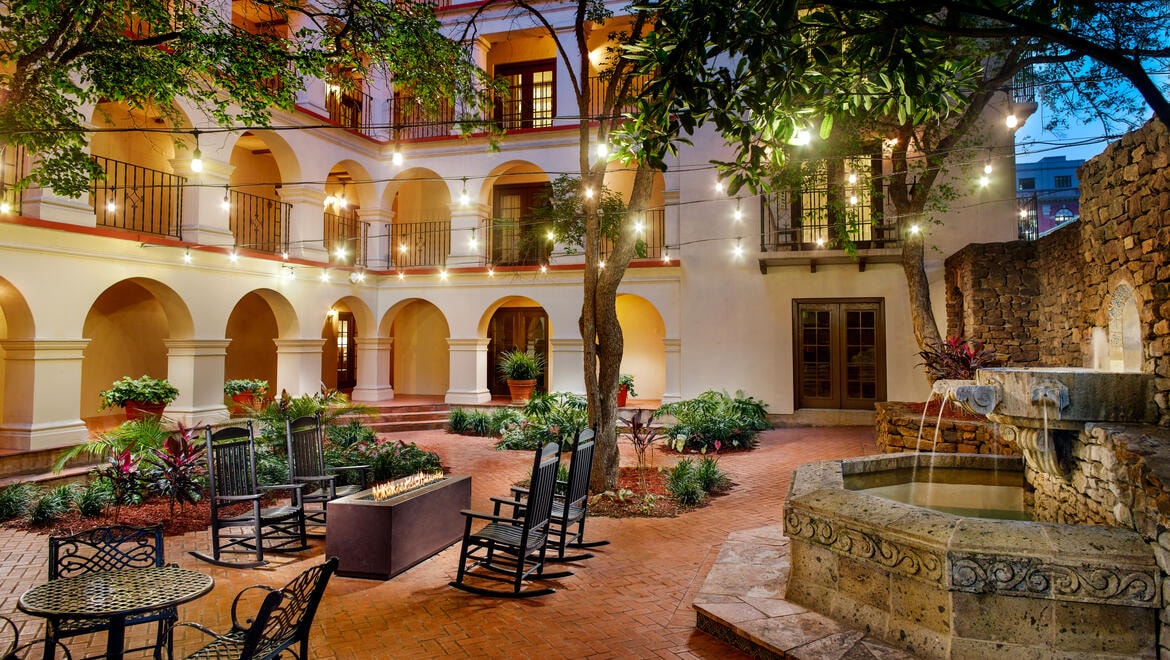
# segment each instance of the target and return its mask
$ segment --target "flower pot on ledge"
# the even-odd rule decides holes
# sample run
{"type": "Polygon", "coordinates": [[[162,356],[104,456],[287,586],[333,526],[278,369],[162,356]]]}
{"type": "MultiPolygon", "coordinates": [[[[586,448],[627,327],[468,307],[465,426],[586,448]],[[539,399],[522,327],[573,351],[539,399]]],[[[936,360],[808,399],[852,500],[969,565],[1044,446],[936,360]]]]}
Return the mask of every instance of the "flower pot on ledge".
{"type": "Polygon", "coordinates": [[[535,389],[536,383],[536,379],[528,380],[514,380],[508,379],[507,382],[511,398],[511,403],[522,405],[528,402],[531,398],[535,389]]]}
{"type": "Polygon", "coordinates": [[[628,387],[625,385],[619,385],[617,396],[617,404],[618,408],[626,406],[628,395],[628,387]]]}
{"type": "Polygon", "coordinates": [[[257,407],[256,403],[258,396],[252,392],[244,392],[231,395],[231,399],[236,405],[232,406],[232,415],[243,414],[250,410],[255,410],[257,407]]]}
{"type": "Polygon", "coordinates": [[[124,403],[126,421],[133,421],[150,416],[157,418],[161,418],[166,407],[167,403],[155,403],[129,400],[124,403]]]}

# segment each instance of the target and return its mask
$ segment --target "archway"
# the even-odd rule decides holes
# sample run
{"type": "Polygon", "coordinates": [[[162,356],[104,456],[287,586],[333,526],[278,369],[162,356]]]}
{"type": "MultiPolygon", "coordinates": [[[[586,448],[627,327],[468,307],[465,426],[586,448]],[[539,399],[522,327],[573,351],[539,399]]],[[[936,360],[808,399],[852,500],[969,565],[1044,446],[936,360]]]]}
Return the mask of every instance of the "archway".
{"type": "Polygon", "coordinates": [[[550,184],[548,175],[536,165],[526,161],[513,161],[495,168],[485,181],[481,194],[491,206],[490,226],[487,232],[488,245],[487,255],[490,265],[534,265],[547,264],[556,237],[550,234],[550,228],[537,221],[532,211],[545,203],[550,184]]]}
{"type": "Polygon", "coordinates": [[[647,300],[639,296],[621,293],[616,300],[616,310],[624,341],[624,350],[620,372],[633,376],[638,399],[649,399],[660,400],[666,390],[665,375],[665,324],[658,310],[647,300]]]}
{"type": "Polygon", "coordinates": [[[397,268],[442,266],[451,250],[451,198],[449,188],[437,173],[425,168],[414,168],[400,174],[387,190],[387,194],[392,196],[389,206],[393,214],[390,242],[392,264],[397,268]]]}
{"type": "Polygon", "coordinates": [[[7,425],[19,423],[28,423],[32,421],[32,398],[35,384],[26,380],[34,376],[30,369],[10,369],[8,363],[8,354],[5,345],[8,341],[23,340],[31,340],[35,335],[32,314],[25,299],[18,289],[6,279],[0,277],[0,430],[7,425]]]}
{"type": "Polygon", "coordinates": [[[1125,281],[1118,283],[1108,303],[1108,342],[1109,370],[1114,371],[1140,371],[1142,366],[1141,322],[1134,288],[1125,281]]]}
{"type": "Polygon", "coordinates": [[[286,254],[288,250],[292,205],[280,199],[284,170],[298,170],[295,153],[283,139],[270,132],[257,132],[247,131],[242,134],[233,146],[229,159],[232,170],[230,182],[225,194],[228,205],[229,226],[236,246],[271,254],[286,254]]]}
{"type": "MultiPolygon", "coordinates": [[[[278,371],[277,349],[274,340],[281,336],[278,320],[268,300],[258,292],[249,292],[237,302],[228,319],[224,337],[231,341],[226,350],[224,376],[225,380],[236,379],[259,379],[268,381],[271,387],[276,387],[278,371]]],[[[270,391],[269,396],[276,394],[270,391]]]]}
{"type": "Polygon", "coordinates": [[[550,363],[549,344],[552,334],[548,315],[542,306],[528,298],[516,296],[503,299],[493,305],[482,329],[484,336],[488,339],[487,356],[487,386],[493,396],[508,396],[507,383],[498,377],[498,364],[500,355],[506,351],[521,350],[538,356],[547,367],[537,380],[536,392],[545,392],[550,378],[549,368],[550,363]]]}
{"type": "Polygon", "coordinates": [[[438,307],[428,301],[420,299],[410,299],[400,303],[392,309],[389,334],[392,338],[391,383],[396,395],[444,395],[450,387],[450,353],[446,341],[450,334],[448,322],[438,307]]]}
{"type": "Polygon", "coordinates": [[[350,395],[358,381],[358,370],[357,349],[362,337],[375,336],[373,314],[364,301],[356,297],[348,296],[335,302],[326,313],[322,326],[321,337],[325,340],[322,348],[321,381],[325,387],[337,389],[350,395]]]}

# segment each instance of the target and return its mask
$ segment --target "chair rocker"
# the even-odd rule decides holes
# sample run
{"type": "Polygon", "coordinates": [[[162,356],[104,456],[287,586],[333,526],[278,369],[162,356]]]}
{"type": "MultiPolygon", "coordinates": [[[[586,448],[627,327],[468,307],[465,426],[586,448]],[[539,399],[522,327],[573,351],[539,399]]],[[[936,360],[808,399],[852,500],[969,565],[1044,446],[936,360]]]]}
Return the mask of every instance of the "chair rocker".
{"type": "Polygon", "coordinates": [[[460,511],[467,519],[461,547],[457,577],[449,585],[475,594],[513,598],[531,597],[553,593],[555,589],[549,588],[523,589],[524,580],[543,578],[552,500],[560,456],[558,443],[549,443],[536,453],[530,480],[529,496],[526,502],[520,503],[515,500],[492,498],[496,505],[493,515],[467,510],[460,511]],[[467,583],[468,579],[494,581],[510,584],[510,590],[489,588],[467,583]],[[501,505],[511,506],[516,515],[510,517],[501,514],[501,505]],[[473,533],[472,526],[474,520],[487,520],[487,524],[473,533]]]}
{"type": "MultiPolygon", "coordinates": [[[[359,492],[367,487],[366,474],[370,466],[362,465],[327,468],[325,462],[321,419],[319,414],[314,416],[306,416],[293,420],[286,420],[286,435],[289,461],[290,483],[305,483],[305,488],[301,498],[305,507],[306,523],[311,528],[326,529],[327,505],[329,501],[359,492]],[[360,483],[338,486],[334,483],[340,472],[358,472],[360,483]]],[[[310,533],[309,536],[320,537],[324,533],[310,533]]]]}
{"type": "MultiPolygon", "coordinates": [[[[597,547],[609,544],[608,540],[585,542],[584,529],[587,512],[589,479],[593,461],[595,442],[595,432],[591,429],[584,429],[575,437],[567,480],[556,482],[565,489],[563,494],[554,494],[548,540],[550,547],[556,550],[556,555],[545,559],[550,563],[573,562],[593,558],[594,554],[586,552],[574,555],[566,555],[566,548],[580,549],[597,547]]],[[[528,495],[528,488],[512,487],[513,494],[518,500],[528,495]]],[[[544,573],[547,578],[563,577],[563,573],[544,573]]]]}
{"type": "Polygon", "coordinates": [[[338,559],[334,557],[303,572],[279,590],[263,585],[254,585],[239,592],[233,601],[231,613],[232,627],[227,633],[219,634],[197,623],[184,622],[176,625],[192,627],[213,637],[213,641],[186,657],[197,660],[214,659],[264,660],[277,658],[286,652],[302,660],[308,660],[309,636],[315,615],[329,580],[338,566],[338,559]],[[253,618],[241,620],[240,603],[253,589],[266,594],[258,612],[253,618]]]}
{"type": "MultiPolygon", "coordinates": [[[[164,566],[164,540],[162,524],[146,527],[136,527],[120,525],[95,528],[66,536],[50,536],[48,550],[48,579],[53,580],[106,571],[164,566]]],[[[156,644],[127,650],[136,651],[153,649],[155,658],[160,659],[165,648],[167,658],[172,657],[173,641],[171,630],[177,618],[176,607],[167,607],[126,617],[125,626],[129,626],[157,622],[156,644]]],[[[45,644],[56,647],[61,639],[110,630],[109,622],[101,619],[51,616],[46,619],[45,644]]]]}
{"type": "Polygon", "coordinates": [[[192,550],[193,556],[213,564],[230,567],[251,568],[267,564],[264,552],[297,552],[308,548],[304,510],[301,500],[302,484],[258,485],[256,480],[253,430],[250,421],[245,428],[229,427],[212,433],[210,425],[206,429],[208,472],[208,496],[211,512],[212,555],[192,550]],[[288,491],[290,500],[288,504],[263,506],[261,499],[267,492],[288,491]],[[251,560],[233,561],[223,558],[224,553],[251,554],[251,560]]]}

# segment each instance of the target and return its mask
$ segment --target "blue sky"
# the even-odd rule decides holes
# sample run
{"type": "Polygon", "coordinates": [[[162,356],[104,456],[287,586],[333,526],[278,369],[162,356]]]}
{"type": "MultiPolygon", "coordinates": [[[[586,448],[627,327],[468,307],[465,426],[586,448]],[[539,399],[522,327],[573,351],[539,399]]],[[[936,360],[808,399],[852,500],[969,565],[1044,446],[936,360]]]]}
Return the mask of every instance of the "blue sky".
{"type": "Polygon", "coordinates": [[[1102,152],[1109,143],[1118,137],[1105,137],[1103,128],[1099,125],[1084,125],[1075,120],[1071,121],[1073,125],[1056,134],[1043,129],[1045,108],[1041,107],[1016,131],[1016,162],[1035,162],[1045,157],[1063,155],[1070,159],[1088,159],[1102,152]]]}

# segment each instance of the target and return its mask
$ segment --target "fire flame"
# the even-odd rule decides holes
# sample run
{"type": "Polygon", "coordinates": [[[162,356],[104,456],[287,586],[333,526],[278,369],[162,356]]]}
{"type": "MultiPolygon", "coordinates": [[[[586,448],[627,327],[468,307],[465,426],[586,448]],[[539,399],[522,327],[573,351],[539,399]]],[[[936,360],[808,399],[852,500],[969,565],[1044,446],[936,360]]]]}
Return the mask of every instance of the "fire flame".
{"type": "Polygon", "coordinates": [[[376,501],[383,501],[398,495],[444,478],[445,474],[441,472],[421,472],[395,480],[376,484],[371,489],[372,498],[376,501]]]}

